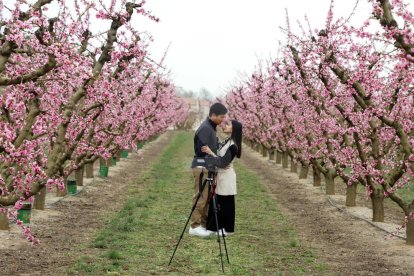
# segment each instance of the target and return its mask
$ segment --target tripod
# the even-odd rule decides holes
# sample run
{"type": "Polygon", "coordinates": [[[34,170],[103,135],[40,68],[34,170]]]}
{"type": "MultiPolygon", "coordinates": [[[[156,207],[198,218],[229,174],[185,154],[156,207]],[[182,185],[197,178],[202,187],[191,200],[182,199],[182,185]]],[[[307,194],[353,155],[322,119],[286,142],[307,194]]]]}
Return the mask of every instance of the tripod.
{"type": "MultiPolygon", "coordinates": [[[[225,230],[221,229],[221,236],[219,230],[220,230],[218,218],[218,214],[217,199],[215,191],[217,184],[217,169],[214,170],[209,170],[207,178],[203,182],[200,186],[198,194],[195,202],[192,208],[189,216],[174,250],[168,265],[170,265],[176,252],[181,241],[190,219],[197,205],[197,203],[201,196],[205,187],[207,184],[210,190],[209,197],[209,201],[211,201],[216,225],[217,241],[219,245],[219,250],[222,270],[224,274],[224,268],[222,251],[221,242],[221,237],[223,238],[224,246],[228,264],[230,263],[225,239],[224,231],[225,230]]],[[[200,175],[200,182],[202,181],[203,171],[200,175]]]]}

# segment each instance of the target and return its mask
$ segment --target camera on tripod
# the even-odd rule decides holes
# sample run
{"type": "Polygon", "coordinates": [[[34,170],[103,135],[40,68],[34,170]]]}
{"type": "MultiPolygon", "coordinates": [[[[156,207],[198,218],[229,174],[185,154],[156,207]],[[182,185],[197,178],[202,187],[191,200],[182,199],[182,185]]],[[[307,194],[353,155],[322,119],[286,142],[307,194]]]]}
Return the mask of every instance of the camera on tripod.
{"type": "Polygon", "coordinates": [[[196,166],[200,166],[205,168],[210,172],[217,172],[220,165],[220,158],[211,156],[206,156],[202,158],[200,157],[195,158],[196,162],[196,166]]]}
{"type": "Polygon", "coordinates": [[[233,159],[235,154],[227,151],[225,155],[221,157],[217,156],[194,157],[192,163],[192,168],[196,167],[201,168],[207,169],[208,173],[207,177],[204,179],[203,175],[205,170],[200,171],[199,186],[199,191],[196,198],[195,202],[194,202],[189,216],[179,239],[176,245],[173,253],[170,259],[169,264],[170,265],[186,229],[192,215],[195,209],[203,191],[206,186],[209,190],[209,200],[211,200],[212,207],[216,224],[217,234],[217,239],[219,246],[221,265],[223,273],[224,273],[223,257],[221,247],[221,243],[219,229],[221,229],[221,236],[223,239],[225,251],[228,263],[230,263],[229,260],[227,248],[225,240],[225,235],[223,229],[219,227],[219,223],[217,214],[218,212],[218,205],[216,197],[215,189],[217,185],[217,174],[219,168],[224,168],[230,164],[233,159]]]}

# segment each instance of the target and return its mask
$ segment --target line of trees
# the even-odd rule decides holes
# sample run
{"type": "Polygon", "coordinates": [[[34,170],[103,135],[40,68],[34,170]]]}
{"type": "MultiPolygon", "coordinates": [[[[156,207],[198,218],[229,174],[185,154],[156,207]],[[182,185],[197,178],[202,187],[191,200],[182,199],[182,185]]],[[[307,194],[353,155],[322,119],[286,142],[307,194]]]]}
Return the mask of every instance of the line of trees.
{"type": "Polygon", "coordinates": [[[414,17],[402,0],[396,0],[391,4],[388,0],[368,1],[372,3],[374,17],[367,20],[360,26],[355,26],[347,19],[335,19],[332,4],[323,29],[315,30],[302,28],[302,34],[295,34],[287,27],[287,37],[285,45],[281,47],[279,57],[268,62],[266,66],[261,65],[250,77],[230,90],[225,100],[234,116],[244,124],[248,143],[264,147],[265,151],[275,152],[286,168],[288,157],[292,159],[292,165],[301,164],[302,169],[300,177],[305,179],[311,166],[315,185],[320,185],[321,175],[325,180],[327,194],[335,194],[334,178],[341,178],[347,185],[347,206],[355,206],[357,185],[363,185],[373,204],[373,221],[384,221],[384,199],[390,199],[400,207],[406,217],[407,244],[414,245],[414,198],[405,201],[396,191],[413,185],[414,165],[414,100],[413,96],[414,60],[414,17]],[[398,21],[404,21],[404,27],[398,25],[398,21]]]}
{"type": "MultiPolygon", "coordinates": [[[[8,206],[20,209],[24,201],[36,199],[44,208],[44,198],[47,188],[64,187],[64,180],[67,176],[100,158],[108,159],[122,149],[136,149],[137,143],[162,132],[168,127],[184,120],[188,109],[176,95],[174,85],[158,64],[150,59],[147,50],[148,41],[131,24],[132,16],[144,16],[152,20],[158,20],[143,8],[144,4],[119,0],[110,1],[107,6],[99,1],[88,0],[69,2],[53,0],[40,0],[34,1],[17,0],[0,4],[0,112],[0,217],[16,215],[8,206]],[[108,25],[108,29],[101,33],[93,32],[100,23],[108,25]],[[54,17],[48,16],[48,9],[53,3],[56,13],[54,17]]],[[[29,231],[24,231],[28,238],[34,241],[29,231]]]]}

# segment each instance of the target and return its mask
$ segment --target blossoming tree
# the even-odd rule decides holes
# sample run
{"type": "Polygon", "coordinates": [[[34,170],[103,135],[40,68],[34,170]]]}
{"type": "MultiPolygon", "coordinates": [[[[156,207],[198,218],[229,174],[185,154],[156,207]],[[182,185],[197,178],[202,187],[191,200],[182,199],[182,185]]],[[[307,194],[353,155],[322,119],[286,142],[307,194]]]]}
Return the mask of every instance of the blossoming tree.
{"type": "MultiPolygon", "coordinates": [[[[163,131],[169,126],[185,119],[186,107],[175,95],[173,84],[162,71],[160,65],[148,58],[147,41],[129,22],[134,14],[148,17],[152,20],[158,20],[143,8],[144,2],[138,3],[121,0],[105,3],[87,0],[76,1],[70,5],[64,1],[43,0],[33,1],[16,0],[11,3],[0,2],[1,25],[0,42],[0,116],[0,212],[3,219],[6,211],[9,217],[16,216],[15,211],[3,207],[12,206],[19,210],[25,200],[31,200],[36,194],[37,208],[43,208],[46,189],[56,186],[64,188],[64,180],[72,171],[77,170],[100,157],[107,159],[121,149],[136,148],[137,140],[144,140],[163,131]],[[92,16],[108,28],[102,31],[96,31],[92,16]],[[57,12],[52,16],[48,15],[48,9],[52,4],[57,12]]],[[[26,236],[35,242],[28,229],[24,227],[26,236]]]]}

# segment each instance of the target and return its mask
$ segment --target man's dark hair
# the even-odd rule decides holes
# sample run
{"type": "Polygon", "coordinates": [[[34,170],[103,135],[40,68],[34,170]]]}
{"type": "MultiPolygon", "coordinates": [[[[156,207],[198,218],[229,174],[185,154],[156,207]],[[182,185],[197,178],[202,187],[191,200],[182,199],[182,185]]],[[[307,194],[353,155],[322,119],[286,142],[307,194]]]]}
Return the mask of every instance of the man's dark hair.
{"type": "Polygon", "coordinates": [[[224,115],[226,114],[228,110],[227,109],[223,104],[219,103],[215,103],[210,107],[209,116],[212,116],[212,114],[219,115],[224,115]]]}

